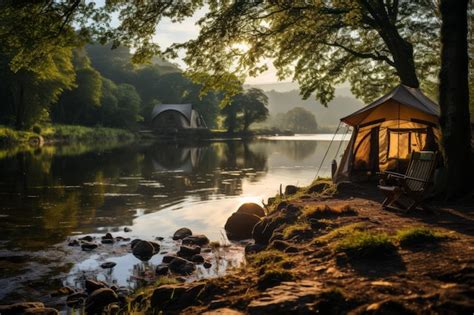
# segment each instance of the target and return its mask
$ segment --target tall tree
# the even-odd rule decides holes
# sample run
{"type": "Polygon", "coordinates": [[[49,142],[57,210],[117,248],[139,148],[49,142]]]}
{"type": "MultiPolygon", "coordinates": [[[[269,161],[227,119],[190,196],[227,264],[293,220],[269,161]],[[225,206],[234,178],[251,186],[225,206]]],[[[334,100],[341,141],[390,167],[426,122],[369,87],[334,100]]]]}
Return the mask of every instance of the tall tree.
{"type": "Polygon", "coordinates": [[[268,98],[264,92],[260,89],[252,88],[235,95],[230,102],[221,110],[225,117],[225,121],[224,122],[228,129],[228,132],[232,133],[239,126],[243,132],[247,131],[252,123],[265,120],[269,114],[267,106],[268,104],[268,98]]]}
{"type": "Polygon", "coordinates": [[[315,116],[309,111],[301,107],[296,107],[284,114],[278,115],[278,123],[277,127],[281,129],[286,129],[292,131],[296,133],[313,133],[317,132],[318,126],[315,116]]]}
{"type": "Polygon", "coordinates": [[[441,70],[439,76],[440,81],[439,98],[441,111],[440,122],[442,133],[442,143],[444,151],[444,158],[447,171],[447,195],[451,197],[461,194],[472,188],[472,171],[471,138],[469,111],[469,82],[468,75],[469,69],[468,46],[467,38],[468,32],[467,18],[468,0],[440,0],[440,10],[442,18],[441,35],[442,48],[441,53],[441,70]]]}
{"type": "Polygon", "coordinates": [[[94,125],[98,123],[98,118],[96,114],[97,108],[101,106],[102,80],[100,73],[92,67],[89,59],[83,49],[74,50],[74,66],[76,74],[76,83],[77,87],[71,90],[64,92],[59,99],[58,103],[52,107],[52,121],[71,124],[94,125]]]}

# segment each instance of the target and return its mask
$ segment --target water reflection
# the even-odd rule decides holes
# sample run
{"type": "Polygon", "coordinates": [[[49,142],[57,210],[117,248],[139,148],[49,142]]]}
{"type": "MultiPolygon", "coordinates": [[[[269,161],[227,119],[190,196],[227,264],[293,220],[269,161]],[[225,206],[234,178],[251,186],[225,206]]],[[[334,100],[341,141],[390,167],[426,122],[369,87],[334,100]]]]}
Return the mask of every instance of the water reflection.
{"type": "MultiPolygon", "coordinates": [[[[142,273],[143,265],[129,253],[129,249],[116,244],[113,248],[100,247],[95,253],[83,253],[63,246],[67,238],[78,234],[122,233],[125,226],[131,227],[132,231],[125,236],[153,240],[156,236],[169,237],[178,227],[187,226],[197,233],[205,234],[213,241],[225,241],[223,227],[226,219],[241,203],[251,201],[258,202],[276,193],[280,184],[294,184],[305,185],[312,181],[316,168],[327,148],[329,142],[287,140],[283,141],[273,140],[206,142],[197,144],[159,143],[148,145],[137,144],[120,147],[45,147],[39,150],[3,152],[0,156],[0,257],[12,255],[12,250],[32,256],[29,262],[15,268],[28,268],[36,271],[46,269],[40,276],[50,275],[65,279],[50,267],[60,263],[67,269],[67,279],[73,284],[84,273],[123,284],[130,281],[132,275],[142,273]],[[116,268],[108,273],[97,269],[106,258],[117,263],[116,268]],[[70,262],[77,262],[71,269],[70,262]],[[40,260],[35,255],[42,255],[40,260]]],[[[18,291],[31,278],[23,272],[23,279],[0,277],[0,301],[11,299],[10,291],[18,291]]],[[[217,274],[222,274],[229,264],[238,264],[242,257],[236,254],[224,264],[216,264],[217,274]]],[[[161,246],[172,252],[174,244],[168,239],[161,246]]],[[[161,254],[153,257],[149,264],[155,265],[161,262],[161,254]]],[[[7,271],[5,266],[0,258],[0,271],[7,271]]],[[[202,270],[202,276],[209,276],[210,271],[202,270]]],[[[320,173],[329,174],[329,166],[320,173]]],[[[336,155],[335,148],[327,156],[336,155]]]]}

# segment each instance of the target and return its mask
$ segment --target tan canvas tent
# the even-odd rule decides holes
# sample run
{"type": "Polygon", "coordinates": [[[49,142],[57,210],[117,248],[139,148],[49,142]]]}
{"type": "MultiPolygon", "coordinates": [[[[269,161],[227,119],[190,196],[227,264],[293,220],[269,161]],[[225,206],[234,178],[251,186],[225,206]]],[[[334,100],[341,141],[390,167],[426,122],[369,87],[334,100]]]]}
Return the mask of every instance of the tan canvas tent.
{"type": "Polygon", "coordinates": [[[399,85],[389,93],[363,108],[340,120],[346,124],[353,127],[353,133],[339,165],[333,179],[337,182],[366,177],[379,171],[394,170],[403,172],[412,151],[437,150],[440,135],[438,123],[439,115],[439,107],[419,90],[403,85],[399,85]]]}

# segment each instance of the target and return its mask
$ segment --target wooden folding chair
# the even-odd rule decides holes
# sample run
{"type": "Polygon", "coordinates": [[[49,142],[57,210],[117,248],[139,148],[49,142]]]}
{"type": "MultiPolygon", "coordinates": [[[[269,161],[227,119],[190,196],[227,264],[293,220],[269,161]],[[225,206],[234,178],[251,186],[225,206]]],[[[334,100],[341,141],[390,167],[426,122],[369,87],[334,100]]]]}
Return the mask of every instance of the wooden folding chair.
{"type": "Polygon", "coordinates": [[[420,206],[425,209],[427,208],[422,203],[426,197],[433,183],[432,181],[434,172],[437,162],[437,152],[427,151],[412,152],[409,164],[405,175],[388,171],[378,173],[381,177],[380,183],[377,187],[387,196],[381,205],[385,208],[394,208],[403,209],[407,211],[413,210],[420,206]]]}

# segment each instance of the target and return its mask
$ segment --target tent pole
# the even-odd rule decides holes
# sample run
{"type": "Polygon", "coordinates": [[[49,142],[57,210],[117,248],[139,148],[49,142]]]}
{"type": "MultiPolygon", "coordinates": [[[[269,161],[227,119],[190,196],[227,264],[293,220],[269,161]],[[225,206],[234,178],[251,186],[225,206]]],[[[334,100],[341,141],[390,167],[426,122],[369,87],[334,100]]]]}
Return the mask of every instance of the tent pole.
{"type": "Polygon", "coordinates": [[[340,127],[342,122],[340,121],[337,128],[335,132],[325,153],[317,171],[316,175],[314,179],[317,179],[321,168],[326,158],[330,148],[340,127]]]}

